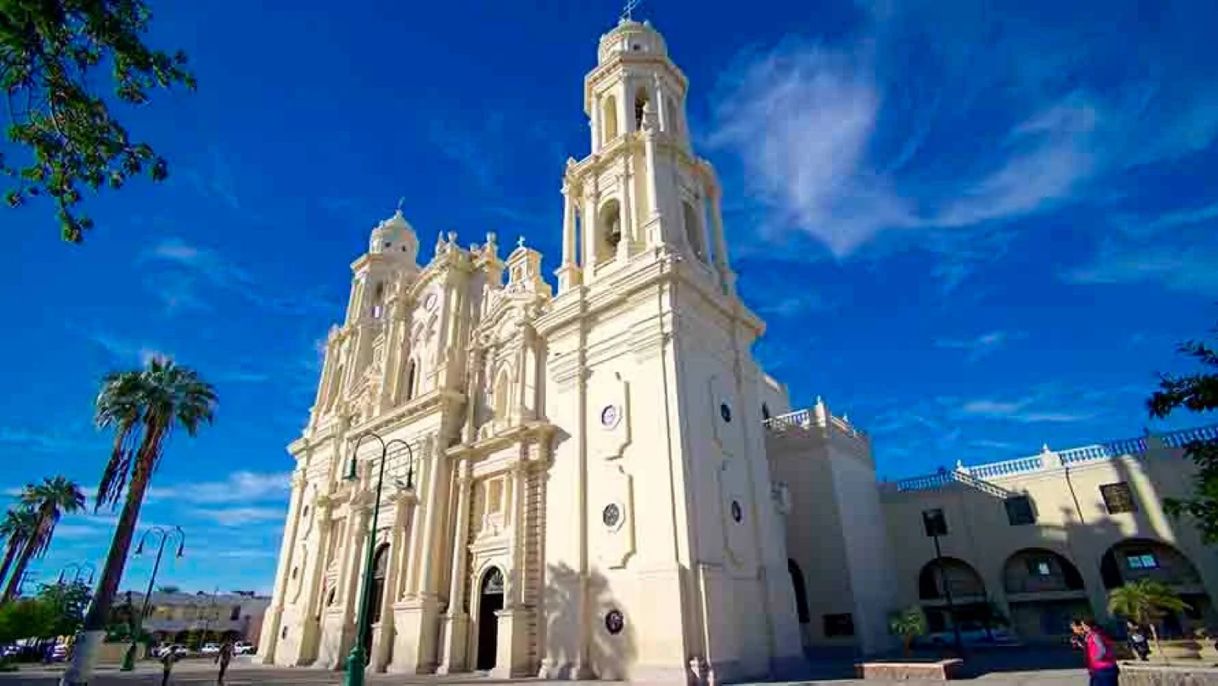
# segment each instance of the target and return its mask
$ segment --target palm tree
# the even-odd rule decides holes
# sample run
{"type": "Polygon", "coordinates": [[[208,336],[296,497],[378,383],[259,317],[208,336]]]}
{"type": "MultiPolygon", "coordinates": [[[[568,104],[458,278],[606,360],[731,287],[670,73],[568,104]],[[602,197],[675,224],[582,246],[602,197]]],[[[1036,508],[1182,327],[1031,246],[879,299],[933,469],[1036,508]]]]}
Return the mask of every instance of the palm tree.
{"type": "Polygon", "coordinates": [[[889,618],[889,631],[894,635],[901,637],[904,655],[910,655],[912,642],[917,637],[925,634],[927,630],[927,622],[924,614],[919,607],[913,606],[905,610],[891,612],[889,618]]]}
{"type": "Polygon", "coordinates": [[[25,507],[18,507],[7,511],[3,519],[0,523],[0,538],[4,538],[6,542],[5,551],[3,562],[0,566],[0,585],[2,585],[7,576],[12,563],[18,553],[33,534],[37,526],[37,514],[25,507]]]}
{"type": "Polygon", "coordinates": [[[32,535],[27,538],[14,567],[12,576],[9,580],[3,596],[4,601],[10,600],[18,591],[21,579],[31,559],[43,556],[50,545],[54,530],[62,514],[79,511],[85,504],[85,497],[76,483],[61,476],[47,478],[40,484],[28,484],[19,497],[22,505],[36,515],[36,525],[32,535]]]}
{"type": "Polygon", "coordinates": [[[153,358],[143,370],[111,373],[104,378],[96,403],[95,422],[99,428],[115,430],[112,450],[97,491],[95,510],[105,505],[116,506],[122,498],[123,504],[106,562],[70,666],[63,678],[63,684],[87,683],[90,678],[97,650],[105,636],[105,627],[124,568],[146,490],[163,453],[164,447],[174,428],[179,426],[194,437],[201,425],[212,423],[217,397],[213,387],[201,379],[196,372],[164,358],[153,358]]]}
{"type": "Polygon", "coordinates": [[[1155,622],[1163,617],[1169,612],[1179,612],[1189,607],[1170,587],[1160,582],[1144,578],[1133,581],[1111,591],[1108,600],[1108,609],[1112,614],[1123,616],[1141,626],[1149,627],[1157,652],[1166,660],[1160,644],[1155,622]]]}

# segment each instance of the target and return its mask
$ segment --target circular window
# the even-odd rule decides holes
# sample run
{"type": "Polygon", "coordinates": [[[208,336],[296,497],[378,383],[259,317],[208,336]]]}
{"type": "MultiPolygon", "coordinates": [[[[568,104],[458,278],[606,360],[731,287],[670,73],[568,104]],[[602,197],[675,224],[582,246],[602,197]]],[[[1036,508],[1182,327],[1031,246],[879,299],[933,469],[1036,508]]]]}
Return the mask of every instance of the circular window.
{"type": "Polygon", "coordinates": [[[600,420],[603,427],[607,428],[611,428],[615,427],[620,419],[620,413],[618,409],[615,405],[608,405],[603,408],[600,415],[600,420]]]}
{"type": "Polygon", "coordinates": [[[605,617],[605,625],[608,632],[613,635],[619,634],[624,629],[624,618],[622,613],[618,609],[613,609],[608,612],[605,617]]]}
{"type": "Polygon", "coordinates": [[[605,506],[602,512],[602,520],[605,526],[610,527],[615,527],[619,522],[621,518],[621,512],[619,506],[616,504],[610,504],[605,506]]]}
{"type": "Polygon", "coordinates": [[[741,506],[737,500],[732,500],[730,507],[731,517],[737,523],[741,522],[743,514],[741,506]]]}
{"type": "Polygon", "coordinates": [[[720,410],[720,414],[724,422],[730,423],[732,416],[731,409],[727,403],[721,403],[719,410],[720,410]]]}

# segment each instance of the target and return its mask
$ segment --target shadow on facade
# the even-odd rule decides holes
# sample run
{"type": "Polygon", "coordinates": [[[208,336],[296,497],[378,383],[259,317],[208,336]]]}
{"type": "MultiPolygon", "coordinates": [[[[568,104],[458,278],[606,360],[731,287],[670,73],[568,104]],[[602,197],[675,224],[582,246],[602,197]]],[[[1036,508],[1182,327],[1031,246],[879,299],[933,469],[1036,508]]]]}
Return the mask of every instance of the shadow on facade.
{"type": "Polygon", "coordinates": [[[544,635],[539,648],[543,675],[548,678],[569,679],[593,675],[602,679],[626,679],[637,655],[635,628],[626,609],[612,591],[606,578],[594,570],[582,585],[580,573],[564,563],[547,565],[547,580],[543,594],[544,635]],[[586,640],[587,656],[582,655],[581,645],[586,640]],[[587,664],[582,676],[578,671],[586,658],[587,664]]]}

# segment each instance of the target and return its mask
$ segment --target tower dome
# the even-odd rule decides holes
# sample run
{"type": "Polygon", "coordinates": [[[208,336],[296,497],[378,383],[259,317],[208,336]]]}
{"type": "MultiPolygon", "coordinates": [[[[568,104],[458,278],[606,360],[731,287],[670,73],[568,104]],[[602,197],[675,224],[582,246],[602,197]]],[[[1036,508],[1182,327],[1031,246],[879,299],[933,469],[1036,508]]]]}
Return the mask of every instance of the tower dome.
{"type": "Polygon", "coordinates": [[[641,22],[623,18],[616,27],[601,37],[598,50],[598,64],[605,64],[617,54],[667,57],[667,48],[664,39],[647,21],[641,22]]]}
{"type": "Polygon", "coordinates": [[[418,246],[417,238],[412,226],[407,222],[399,208],[393,216],[383,221],[373,229],[370,237],[369,252],[373,254],[383,254],[398,259],[404,259],[413,262],[417,256],[418,246]]]}

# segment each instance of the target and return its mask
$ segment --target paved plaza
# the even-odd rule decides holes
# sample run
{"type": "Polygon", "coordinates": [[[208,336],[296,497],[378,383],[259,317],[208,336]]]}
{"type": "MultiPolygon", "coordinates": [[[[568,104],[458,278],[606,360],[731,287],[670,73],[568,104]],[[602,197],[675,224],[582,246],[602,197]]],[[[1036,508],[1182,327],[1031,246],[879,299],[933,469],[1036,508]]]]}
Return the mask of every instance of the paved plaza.
{"type": "MultiPolygon", "coordinates": [[[[259,684],[288,686],[335,685],[342,683],[342,672],[301,668],[272,668],[245,662],[237,662],[230,666],[226,686],[239,686],[259,684]]],[[[968,680],[991,686],[1072,686],[1087,683],[1086,673],[1080,668],[994,671],[978,675],[968,680]]],[[[539,681],[526,679],[504,680],[473,674],[446,676],[369,675],[367,683],[374,686],[398,684],[433,684],[437,685],[529,683],[539,681]]],[[[138,684],[160,685],[161,674],[157,663],[146,663],[138,666],[136,672],[122,673],[111,667],[102,669],[91,683],[95,686],[112,686],[138,684]]],[[[169,683],[178,686],[199,686],[216,683],[216,666],[209,660],[186,660],[176,665],[169,683]]],[[[13,673],[0,673],[0,684],[27,684],[31,686],[51,686],[58,683],[63,668],[42,669],[32,668],[13,673]]],[[[849,673],[848,664],[823,670],[810,680],[774,685],[779,686],[798,686],[820,684],[869,684],[888,683],[844,678],[849,673]]],[[[914,686],[943,682],[903,681],[898,683],[914,686]]],[[[616,682],[596,681],[588,684],[610,685],[616,682]]]]}

